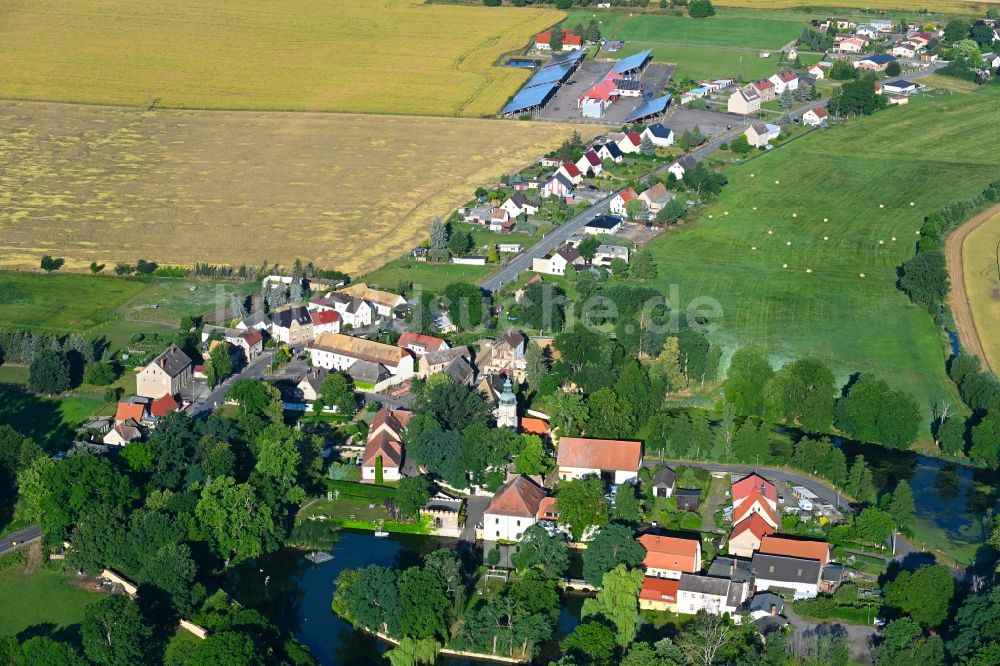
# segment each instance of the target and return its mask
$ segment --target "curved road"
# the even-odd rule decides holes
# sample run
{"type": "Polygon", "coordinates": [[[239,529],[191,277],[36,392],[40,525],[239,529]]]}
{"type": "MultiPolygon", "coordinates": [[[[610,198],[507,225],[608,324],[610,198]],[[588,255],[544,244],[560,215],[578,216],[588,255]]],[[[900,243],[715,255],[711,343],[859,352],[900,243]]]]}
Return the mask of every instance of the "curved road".
{"type": "Polygon", "coordinates": [[[958,334],[962,347],[970,353],[978,356],[987,368],[995,372],[1000,369],[991,366],[983,348],[972,310],[965,281],[963,248],[966,240],[971,233],[997,215],[1000,215],[1000,204],[982,212],[952,231],[947,237],[945,252],[948,270],[953,287],[950,291],[948,301],[953,314],[958,334]]]}

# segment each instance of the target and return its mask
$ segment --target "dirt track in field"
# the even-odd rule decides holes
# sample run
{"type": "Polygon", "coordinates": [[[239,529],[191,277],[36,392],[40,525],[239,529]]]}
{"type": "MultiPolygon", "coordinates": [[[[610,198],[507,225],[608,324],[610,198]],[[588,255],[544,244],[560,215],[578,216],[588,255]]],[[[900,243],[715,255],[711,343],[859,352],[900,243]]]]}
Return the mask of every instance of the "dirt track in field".
{"type": "Polygon", "coordinates": [[[980,213],[953,231],[947,238],[945,252],[948,270],[952,286],[949,297],[949,303],[962,347],[968,352],[977,355],[988,369],[997,374],[998,368],[992,367],[982,345],[975,322],[965,283],[963,248],[965,241],[973,231],[1000,213],[1000,205],[996,205],[980,213]]]}

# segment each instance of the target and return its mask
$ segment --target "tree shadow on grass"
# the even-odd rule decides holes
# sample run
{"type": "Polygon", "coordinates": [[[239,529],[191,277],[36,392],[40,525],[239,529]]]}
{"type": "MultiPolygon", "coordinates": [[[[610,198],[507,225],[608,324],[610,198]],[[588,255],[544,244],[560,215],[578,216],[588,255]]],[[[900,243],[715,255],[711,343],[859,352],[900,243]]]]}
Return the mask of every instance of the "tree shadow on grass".
{"type": "Polygon", "coordinates": [[[81,627],[80,624],[75,624],[64,627],[57,627],[54,623],[48,622],[44,622],[27,627],[17,634],[17,640],[21,643],[35,637],[46,637],[57,641],[69,643],[79,648],[82,647],[81,627]]]}
{"type": "Polygon", "coordinates": [[[30,438],[40,445],[49,454],[65,449],[74,440],[74,431],[62,421],[59,401],[38,396],[13,386],[0,386],[0,423],[7,424],[22,434],[30,438]]]}

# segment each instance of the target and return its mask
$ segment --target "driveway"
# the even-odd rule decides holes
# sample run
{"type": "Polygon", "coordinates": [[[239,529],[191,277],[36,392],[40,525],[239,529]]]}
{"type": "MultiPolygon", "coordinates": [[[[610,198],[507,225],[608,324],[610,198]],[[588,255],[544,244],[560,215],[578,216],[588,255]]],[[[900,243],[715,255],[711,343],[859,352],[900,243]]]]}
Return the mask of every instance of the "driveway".
{"type": "Polygon", "coordinates": [[[475,529],[478,524],[482,522],[485,510],[488,506],[492,498],[490,497],[478,495],[472,495],[467,498],[466,505],[466,523],[460,538],[463,541],[470,543],[475,542],[475,529]]]}
{"type": "Polygon", "coordinates": [[[872,663],[871,644],[876,635],[873,627],[845,623],[833,620],[821,623],[803,618],[795,613],[790,604],[786,602],[783,613],[793,628],[790,646],[792,651],[801,655],[805,642],[818,636],[829,635],[845,635],[849,642],[852,660],[861,663],[872,663]]]}
{"type": "Polygon", "coordinates": [[[13,552],[25,544],[39,540],[41,535],[41,527],[37,524],[6,536],[0,539],[0,556],[13,552]]]}

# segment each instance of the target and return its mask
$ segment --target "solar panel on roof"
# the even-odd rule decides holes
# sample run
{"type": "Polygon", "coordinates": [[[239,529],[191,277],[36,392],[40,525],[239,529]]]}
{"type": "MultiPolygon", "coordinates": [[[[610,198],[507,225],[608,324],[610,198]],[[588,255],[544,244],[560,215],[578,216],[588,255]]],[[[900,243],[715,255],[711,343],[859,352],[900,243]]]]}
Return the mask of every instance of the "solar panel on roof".
{"type": "Polygon", "coordinates": [[[631,122],[664,111],[669,104],[672,96],[668,94],[661,97],[645,102],[635,109],[627,118],[625,122],[631,122]]]}
{"type": "Polygon", "coordinates": [[[624,73],[639,68],[649,59],[651,51],[650,50],[646,50],[631,56],[629,56],[618,61],[614,66],[614,70],[619,73],[624,73]]]}
{"type": "Polygon", "coordinates": [[[552,57],[549,64],[566,63],[570,63],[579,61],[584,56],[585,52],[583,49],[576,49],[576,50],[560,54],[552,57]]]}
{"type": "Polygon", "coordinates": [[[513,113],[543,104],[556,89],[557,85],[555,82],[522,89],[503,109],[500,114],[506,114],[513,113]]]}
{"type": "Polygon", "coordinates": [[[563,64],[555,66],[543,68],[528,80],[523,88],[528,88],[553,82],[561,82],[568,73],[570,69],[570,65],[563,64]]]}

